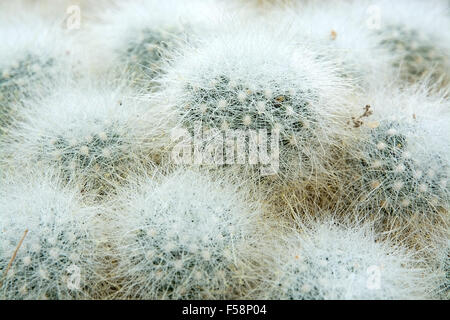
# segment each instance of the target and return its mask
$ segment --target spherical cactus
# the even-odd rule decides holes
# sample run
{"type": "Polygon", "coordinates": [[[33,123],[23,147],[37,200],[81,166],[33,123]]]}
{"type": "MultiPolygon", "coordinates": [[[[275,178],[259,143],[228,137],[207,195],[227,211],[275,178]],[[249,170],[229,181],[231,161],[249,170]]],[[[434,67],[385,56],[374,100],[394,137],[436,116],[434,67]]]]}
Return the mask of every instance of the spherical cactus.
{"type": "MultiPolygon", "coordinates": [[[[53,77],[58,72],[64,70],[60,67],[64,64],[64,69],[68,69],[72,64],[70,52],[71,44],[71,37],[64,34],[54,22],[48,22],[32,10],[24,12],[24,8],[5,3],[0,6],[0,36],[2,40],[2,45],[0,49],[0,135],[6,133],[9,125],[13,119],[18,105],[22,104],[22,99],[27,98],[33,95],[32,90],[41,82],[53,77]],[[12,10],[11,6],[17,10],[12,10]],[[22,13],[17,14],[18,10],[22,13]]],[[[39,90],[39,95],[44,94],[43,90],[39,90]]]]}
{"type": "Polygon", "coordinates": [[[278,25],[280,20],[292,22],[296,35],[295,40],[299,42],[305,41],[318,46],[321,55],[333,60],[341,67],[339,75],[345,78],[350,78],[363,88],[370,86],[373,82],[380,83],[391,80],[395,75],[392,65],[396,58],[385,48],[379,45],[379,40],[372,31],[377,27],[377,21],[373,19],[368,2],[364,1],[351,2],[339,1],[301,1],[297,6],[272,10],[270,14],[272,23],[278,25]]]}
{"type": "Polygon", "coordinates": [[[359,299],[367,300],[380,299],[386,300],[395,299],[419,299],[430,298],[437,282],[435,276],[417,265],[413,254],[394,244],[378,241],[369,227],[356,225],[350,226],[341,225],[332,222],[314,222],[312,226],[301,228],[300,232],[295,231],[286,238],[284,243],[279,251],[272,251],[278,266],[273,268],[273,275],[268,277],[262,291],[264,298],[296,300],[302,299],[311,300],[336,300],[359,299]]]}
{"type": "Polygon", "coordinates": [[[393,65],[399,72],[400,77],[404,80],[413,83],[417,82],[426,77],[432,81],[447,85],[450,79],[450,64],[449,47],[450,39],[447,32],[442,31],[450,28],[450,20],[446,15],[447,9],[442,1],[432,1],[428,2],[418,1],[397,1],[394,5],[387,1],[381,0],[374,3],[380,14],[380,27],[373,32],[378,36],[380,46],[387,48],[396,58],[393,65]]]}
{"type": "Polygon", "coordinates": [[[59,187],[58,181],[50,173],[44,174],[34,174],[2,177],[0,185],[0,294],[0,299],[87,299],[95,296],[94,287],[98,279],[95,275],[96,260],[94,255],[95,241],[90,230],[90,224],[95,210],[82,206],[80,197],[74,189],[59,187]]]}
{"type": "Polygon", "coordinates": [[[99,17],[103,24],[93,23],[92,28],[93,32],[98,36],[94,38],[98,45],[98,49],[102,51],[102,66],[107,70],[119,66],[125,66],[130,75],[131,80],[138,83],[139,87],[150,90],[153,84],[151,80],[162,72],[161,68],[172,52],[177,49],[179,42],[187,41],[190,34],[196,32],[212,23],[213,19],[219,15],[218,2],[214,0],[200,1],[193,1],[188,4],[183,1],[171,0],[162,2],[154,0],[148,1],[142,1],[138,1],[118,3],[102,13],[99,17]]]}
{"type": "Polygon", "coordinates": [[[449,167],[449,123],[448,104],[439,97],[429,97],[423,92],[410,89],[403,92],[378,92],[375,97],[371,97],[371,106],[373,113],[360,128],[363,134],[360,142],[353,146],[358,149],[359,164],[355,164],[357,173],[357,192],[361,192],[361,196],[357,197],[360,208],[364,207],[371,213],[383,212],[385,214],[397,216],[418,214],[424,216],[431,216],[435,213],[447,212],[449,208],[449,191],[448,187],[449,167]]]}
{"type": "Polygon", "coordinates": [[[412,248],[421,251],[424,257],[429,256],[427,248],[435,246],[436,239],[448,236],[448,213],[450,201],[448,184],[449,170],[449,151],[450,145],[448,101],[439,96],[432,96],[427,93],[428,89],[424,87],[420,89],[412,88],[402,90],[394,89],[377,89],[362,100],[371,103],[364,109],[364,117],[353,118],[355,138],[347,146],[347,156],[343,158],[347,168],[337,173],[343,187],[340,192],[340,207],[353,208],[361,218],[376,222],[377,231],[388,234],[412,248]]]}
{"type": "Polygon", "coordinates": [[[124,179],[130,171],[143,165],[147,166],[152,164],[152,159],[157,160],[160,149],[157,140],[160,135],[159,116],[151,113],[149,108],[132,97],[132,92],[119,88],[114,88],[114,84],[93,84],[89,82],[75,84],[70,80],[66,83],[59,83],[51,96],[29,100],[19,114],[20,118],[8,137],[1,143],[5,152],[2,161],[8,165],[39,166],[43,169],[51,167],[60,171],[65,181],[73,181],[85,191],[90,190],[102,195],[107,188],[113,187],[124,179]]]}
{"type": "Polygon", "coordinates": [[[244,134],[244,140],[250,145],[252,135],[264,131],[256,140],[260,145],[260,149],[269,150],[266,163],[260,158],[256,164],[247,159],[248,154],[244,154],[244,162],[226,154],[224,160],[226,164],[247,164],[248,169],[253,166],[259,169],[264,165],[279,161],[280,170],[274,173],[281,173],[301,167],[305,175],[321,166],[327,154],[325,150],[332,141],[331,136],[339,133],[338,124],[342,116],[342,106],[349,92],[346,81],[338,77],[336,68],[330,61],[320,58],[317,53],[306,46],[294,50],[290,43],[290,37],[271,32],[262,24],[257,32],[254,27],[240,25],[235,30],[204,39],[198,48],[186,46],[181,56],[168,68],[168,72],[161,80],[163,90],[158,94],[164,104],[172,111],[167,113],[178,118],[178,126],[194,137],[200,127],[204,134],[203,140],[210,129],[218,131],[222,134],[244,134]]]}
{"type": "Polygon", "coordinates": [[[121,191],[114,206],[117,210],[112,223],[114,228],[117,269],[112,272],[120,284],[119,296],[123,298],[154,299],[229,299],[243,296],[252,276],[245,272],[251,265],[252,249],[257,243],[258,234],[256,230],[259,208],[257,204],[249,202],[245,195],[232,185],[227,185],[223,180],[216,180],[197,172],[180,170],[163,178],[141,178],[127,188],[121,191]]]}

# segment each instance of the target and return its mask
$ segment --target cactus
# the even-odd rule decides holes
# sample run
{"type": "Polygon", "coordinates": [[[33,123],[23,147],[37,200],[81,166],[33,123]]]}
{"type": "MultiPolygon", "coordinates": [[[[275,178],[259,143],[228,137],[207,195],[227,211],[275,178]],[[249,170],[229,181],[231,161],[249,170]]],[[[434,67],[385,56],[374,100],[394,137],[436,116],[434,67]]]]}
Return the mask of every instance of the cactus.
{"type": "Polygon", "coordinates": [[[273,278],[268,277],[266,281],[267,286],[263,286],[264,298],[296,300],[302,299],[311,300],[336,300],[359,299],[367,300],[382,299],[419,299],[430,298],[433,291],[438,281],[433,274],[426,274],[426,270],[417,266],[416,255],[393,243],[377,241],[373,231],[367,226],[349,225],[340,225],[332,221],[325,222],[315,222],[309,227],[303,226],[300,231],[296,231],[287,237],[281,250],[275,256],[278,266],[273,272],[273,278]]]}
{"type": "Polygon", "coordinates": [[[138,88],[145,91],[153,91],[155,84],[152,80],[164,72],[164,65],[178,47],[180,42],[188,41],[191,34],[199,32],[207,26],[212,25],[213,17],[218,17],[220,12],[218,2],[214,0],[200,1],[193,1],[188,4],[179,0],[171,0],[163,2],[154,0],[148,1],[139,0],[134,2],[120,3],[114,8],[104,11],[99,18],[105,23],[101,25],[93,25],[93,31],[98,40],[94,47],[107,54],[101,64],[95,63],[105,68],[102,72],[111,69],[118,69],[117,66],[124,66],[132,82],[137,84],[138,88]]]}
{"type": "MultiPolygon", "coordinates": [[[[361,190],[365,190],[368,197],[372,198],[374,206],[369,209],[376,211],[380,208],[388,214],[397,215],[418,213],[426,215],[439,210],[445,210],[448,199],[448,189],[447,185],[448,175],[448,163],[438,154],[430,154],[426,162],[416,158],[410,152],[408,136],[420,134],[420,129],[411,125],[394,121],[382,121],[377,128],[370,129],[370,141],[367,145],[365,151],[366,156],[362,161],[363,173],[361,181],[363,185],[361,190]]],[[[362,201],[366,201],[365,196],[362,201]]]]}
{"type": "Polygon", "coordinates": [[[363,100],[372,102],[371,107],[367,106],[365,112],[369,117],[355,121],[358,128],[354,128],[355,140],[350,140],[347,150],[348,155],[344,160],[348,167],[337,174],[343,186],[340,206],[345,210],[351,210],[361,219],[374,221],[378,233],[389,235],[411,248],[420,251],[428,260],[434,259],[437,240],[448,236],[448,213],[450,206],[450,196],[448,183],[449,171],[449,160],[448,156],[450,148],[448,102],[440,95],[429,95],[427,87],[415,87],[400,89],[376,89],[363,100]],[[373,110],[372,115],[366,110],[373,110]]]}
{"type": "Polygon", "coordinates": [[[436,45],[436,40],[429,37],[418,30],[410,29],[403,25],[388,25],[378,32],[380,39],[380,45],[386,47],[398,57],[392,65],[399,70],[400,76],[403,80],[413,83],[415,83],[428,76],[433,83],[441,81],[448,83],[448,71],[450,67],[450,62],[447,52],[436,45]]]}
{"type": "Polygon", "coordinates": [[[405,83],[417,83],[426,78],[430,83],[431,92],[448,85],[450,78],[450,62],[448,53],[450,40],[446,31],[450,28],[450,21],[446,15],[448,8],[444,2],[437,0],[425,2],[417,0],[410,1],[400,0],[394,3],[384,0],[376,0],[372,5],[379,13],[379,22],[377,28],[372,29],[373,34],[378,40],[379,46],[388,50],[393,58],[392,64],[393,68],[405,83]]]}
{"type": "MultiPolygon", "coordinates": [[[[128,64],[128,68],[134,72],[133,78],[141,84],[145,80],[156,78],[162,71],[162,65],[164,62],[164,57],[168,56],[170,52],[176,48],[176,43],[181,34],[180,30],[174,29],[160,30],[147,28],[141,31],[141,35],[137,38],[130,41],[129,45],[125,52],[121,54],[123,61],[128,64]]],[[[151,90],[151,84],[146,89],[151,90]]]]}
{"type": "Polygon", "coordinates": [[[450,146],[447,135],[448,131],[448,105],[440,96],[428,96],[423,89],[411,88],[403,91],[395,90],[391,92],[384,92],[389,98],[385,98],[380,94],[367,98],[374,100],[373,108],[374,114],[359,129],[363,133],[360,140],[353,145],[354,150],[359,162],[354,163],[355,177],[354,190],[361,196],[356,196],[359,208],[365,208],[369,214],[379,213],[390,216],[405,216],[417,215],[427,217],[443,215],[449,208],[449,193],[448,184],[449,166],[448,151],[450,146]]]}
{"type": "Polygon", "coordinates": [[[84,299],[92,297],[95,283],[95,242],[89,227],[89,222],[95,212],[91,209],[84,207],[80,202],[80,198],[74,189],[59,187],[58,181],[49,173],[45,175],[33,174],[25,176],[13,176],[3,177],[0,188],[0,227],[2,231],[0,235],[0,272],[2,276],[0,287],[0,299],[84,299]]]}
{"type": "Polygon", "coordinates": [[[340,120],[343,102],[348,93],[345,80],[338,78],[336,66],[325,59],[318,58],[315,52],[306,47],[293,50],[289,43],[289,37],[283,37],[262,28],[256,37],[252,28],[243,31],[241,30],[228,32],[234,36],[223,34],[203,40],[203,45],[198,45],[198,49],[188,45],[184,47],[181,55],[170,67],[165,75],[160,81],[162,89],[159,95],[163,103],[173,110],[168,116],[178,116],[178,126],[186,129],[192,134],[199,123],[203,130],[216,129],[224,133],[228,130],[238,130],[245,133],[265,129],[268,137],[268,149],[274,150],[269,147],[274,133],[279,134],[280,154],[280,175],[294,177],[296,176],[287,174],[300,167],[305,175],[318,168],[325,161],[327,145],[332,141],[331,136],[339,132],[337,124],[340,120]],[[271,45],[276,40],[277,46],[271,45]]]}
{"type": "Polygon", "coordinates": [[[395,76],[391,66],[395,57],[385,48],[379,45],[378,40],[372,30],[378,26],[372,26],[373,22],[367,1],[352,2],[340,1],[307,1],[289,10],[283,8],[272,10],[269,16],[271,22],[276,28],[280,21],[292,21],[296,42],[305,42],[314,47],[320,52],[320,56],[326,57],[340,66],[339,75],[346,79],[350,79],[356,84],[355,89],[370,87],[374,82],[391,81],[395,76]]]}
{"type": "Polygon", "coordinates": [[[61,31],[54,24],[40,17],[36,10],[27,11],[22,9],[23,4],[17,3],[1,3],[0,8],[0,36],[2,40],[2,45],[0,49],[0,135],[6,134],[17,114],[17,110],[23,106],[23,100],[27,99],[36,94],[45,95],[44,86],[39,87],[40,83],[44,83],[48,79],[53,77],[55,73],[64,70],[57,67],[63,65],[66,71],[70,63],[69,51],[65,50],[71,47],[71,36],[64,37],[61,31]],[[38,87],[38,92],[33,91],[38,87]]]}
{"type": "Polygon", "coordinates": [[[53,66],[54,62],[51,58],[45,61],[41,61],[38,56],[28,55],[23,59],[9,68],[0,69],[0,133],[4,133],[4,131],[8,126],[12,120],[13,116],[11,114],[11,106],[17,103],[20,103],[21,99],[29,98],[30,88],[33,82],[41,81],[50,73],[45,71],[53,66]]]}
{"type": "Polygon", "coordinates": [[[249,265],[246,248],[254,246],[257,236],[254,230],[259,206],[246,201],[242,194],[236,188],[197,172],[180,170],[161,179],[140,179],[121,192],[117,200],[120,208],[114,216],[115,242],[118,265],[114,274],[121,284],[120,297],[146,299],[229,299],[241,296],[245,290],[243,268],[249,265]]]}
{"type": "Polygon", "coordinates": [[[152,119],[159,119],[156,114],[151,115],[145,105],[133,99],[124,98],[125,92],[102,85],[92,86],[88,83],[73,85],[70,79],[68,84],[64,84],[55,91],[52,96],[30,100],[20,115],[20,119],[10,136],[2,142],[7,155],[3,159],[6,164],[21,163],[26,166],[37,164],[44,168],[50,167],[60,171],[65,182],[74,181],[85,191],[89,191],[102,195],[109,188],[114,187],[124,179],[130,171],[143,165],[151,165],[151,154],[156,155],[152,149],[158,135],[152,135],[161,128],[152,119]]]}

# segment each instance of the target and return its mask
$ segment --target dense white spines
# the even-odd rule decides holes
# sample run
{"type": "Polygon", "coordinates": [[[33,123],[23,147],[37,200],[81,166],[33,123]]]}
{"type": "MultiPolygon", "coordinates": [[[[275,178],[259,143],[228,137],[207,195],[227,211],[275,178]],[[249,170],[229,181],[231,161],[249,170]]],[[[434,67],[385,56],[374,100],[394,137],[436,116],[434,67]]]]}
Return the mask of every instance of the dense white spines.
{"type": "Polygon", "coordinates": [[[398,68],[400,77],[405,80],[414,83],[428,76],[435,82],[442,81],[444,85],[448,84],[450,71],[450,38],[448,32],[444,31],[450,29],[450,19],[446,14],[449,10],[442,1],[408,1],[402,0],[393,2],[382,0],[373,2],[372,6],[379,12],[379,28],[375,30],[380,42],[380,45],[390,50],[397,58],[394,63],[394,67],[398,68]]]}
{"type": "Polygon", "coordinates": [[[101,192],[103,187],[119,182],[145,158],[149,164],[153,149],[160,134],[159,117],[145,104],[134,99],[126,89],[114,88],[113,84],[101,85],[103,84],[80,83],[75,85],[70,81],[47,97],[28,100],[20,113],[20,118],[11,134],[2,144],[6,155],[3,160],[10,166],[23,165],[37,165],[44,170],[48,167],[58,169],[66,180],[73,180],[84,189],[101,192]]]}
{"type": "Polygon", "coordinates": [[[435,289],[436,282],[433,275],[426,276],[423,270],[415,266],[414,256],[394,244],[377,241],[372,231],[366,226],[355,226],[351,227],[341,226],[331,222],[315,223],[311,228],[302,228],[300,232],[295,231],[287,240],[276,259],[278,266],[274,272],[275,278],[268,280],[269,288],[265,287],[265,297],[275,299],[329,299],[422,299],[430,297],[429,293],[435,289]]]}
{"type": "Polygon", "coordinates": [[[95,243],[89,228],[94,211],[83,206],[76,191],[66,188],[60,188],[57,179],[48,175],[33,175],[28,175],[9,177],[2,177],[0,188],[0,269],[2,276],[0,291],[0,299],[72,299],[77,298],[86,299],[92,296],[95,283],[95,243]],[[27,229],[28,231],[21,246],[20,241],[27,229]],[[13,262],[8,270],[9,262],[13,262]],[[17,248],[17,255],[13,258],[17,248]]]}
{"type": "Polygon", "coordinates": [[[399,76],[402,81],[413,83],[427,77],[437,83],[448,84],[450,67],[449,60],[449,36],[442,30],[447,30],[450,26],[450,20],[446,14],[448,10],[441,1],[398,1],[394,2],[382,0],[378,1],[323,1],[299,3],[295,6],[275,10],[271,13],[274,21],[290,20],[297,31],[299,38],[305,38],[312,43],[319,43],[328,46],[329,50],[322,50],[324,55],[333,56],[343,67],[343,76],[356,78],[362,86],[367,86],[374,82],[381,83],[392,80],[399,76]]]}
{"type": "Polygon", "coordinates": [[[178,171],[159,181],[150,179],[142,179],[122,192],[117,201],[119,205],[115,217],[114,231],[118,265],[115,275],[121,282],[122,288],[118,295],[129,298],[160,299],[228,299],[240,296],[244,287],[242,268],[249,268],[249,260],[244,252],[256,244],[256,222],[259,206],[244,202],[245,200],[235,187],[213,180],[206,175],[190,171],[178,171]]]}
{"type": "Polygon", "coordinates": [[[94,298],[143,299],[380,299],[449,298],[448,256],[450,121],[448,94],[450,13],[447,0],[418,1],[214,0],[135,0],[19,1],[0,2],[0,224],[0,299],[89,299],[94,298]],[[194,151],[194,157],[178,158],[174,151],[194,151]],[[186,167],[175,169],[179,159],[186,167]],[[195,172],[192,165],[205,165],[195,172]],[[217,152],[212,160],[208,151],[217,152]]]}
{"type": "Polygon", "coordinates": [[[305,41],[319,46],[318,50],[329,59],[333,59],[341,66],[340,75],[345,78],[350,78],[354,80],[361,86],[365,87],[374,82],[390,81],[394,74],[391,65],[394,61],[395,57],[384,48],[379,46],[379,41],[373,32],[376,27],[371,15],[370,4],[364,1],[351,2],[335,1],[306,1],[295,6],[274,10],[270,15],[274,21],[291,21],[296,34],[296,40],[300,42],[305,41]]]}
{"type": "Polygon", "coordinates": [[[73,55],[71,42],[71,38],[63,33],[56,22],[50,22],[40,17],[34,11],[18,13],[14,10],[5,10],[9,6],[3,3],[0,8],[0,36],[2,43],[0,50],[0,132],[6,132],[16,110],[16,105],[20,104],[23,98],[30,97],[32,89],[39,83],[53,77],[60,71],[63,64],[66,70],[70,68],[73,55]]]}
{"type": "Polygon", "coordinates": [[[163,89],[159,94],[163,103],[168,105],[174,111],[169,115],[178,117],[179,126],[193,133],[196,125],[200,125],[202,130],[214,129],[223,131],[232,130],[244,132],[266,130],[269,142],[274,134],[279,134],[280,150],[280,166],[286,170],[297,167],[302,163],[305,175],[312,169],[313,163],[319,168],[327,144],[332,143],[330,136],[338,133],[337,124],[342,116],[342,108],[350,90],[345,80],[339,78],[336,66],[305,44],[294,49],[290,42],[291,38],[276,32],[272,33],[263,25],[257,30],[245,25],[206,39],[196,48],[187,46],[180,57],[168,68],[168,74],[161,79],[163,89]]]}
{"type": "Polygon", "coordinates": [[[358,206],[367,209],[369,214],[383,212],[392,215],[417,215],[430,217],[436,213],[448,212],[449,206],[449,187],[448,183],[450,142],[449,137],[449,109],[448,102],[438,96],[428,96],[424,91],[412,88],[404,91],[379,91],[369,99],[374,113],[369,117],[361,128],[363,136],[360,142],[352,146],[357,149],[355,153],[360,160],[355,165],[355,179],[354,184],[358,185],[357,189],[361,194],[356,198],[359,202],[358,206]]]}
{"type": "Polygon", "coordinates": [[[102,25],[92,25],[92,29],[98,40],[98,48],[102,53],[102,61],[99,65],[108,69],[126,65],[131,74],[132,80],[147,88],[151,87],[151,80],[162,72],[161,67],[170,54],[178,47],[177,43],[185,41],[189,38],[191,33],[195,33],[216,21],[220,13],[219,3],[214,0],[184,2],[179,0],[159,1],[155,0],[145,1],[133,1],[118,3],[102,13],[98,18],[102,21],[102,25]]]}

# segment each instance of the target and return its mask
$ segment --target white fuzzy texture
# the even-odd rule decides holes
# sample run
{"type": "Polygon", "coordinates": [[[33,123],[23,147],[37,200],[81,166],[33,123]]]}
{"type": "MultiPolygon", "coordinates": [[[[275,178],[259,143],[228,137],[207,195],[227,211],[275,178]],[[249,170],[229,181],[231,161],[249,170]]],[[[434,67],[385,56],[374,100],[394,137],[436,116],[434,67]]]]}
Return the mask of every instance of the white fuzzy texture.
{"type": "Polygon", "coordinates": [[[338,76],[339,69],[329,60],[319,57],[319,53],[305,43],[301,46],[293,48],[290,29],[272,32],[269,27],[262,24],[251,25],[232,21],[235,26],[222,33],[201,39],[201,44],[195,47],[187,45],[180,51],[182,52],[167,69],[167,74],[160,81],[162,89],[158,97],[163,105],[167,105],[172,111],[169,115],[178,118],[179,126],[192,131],[197,122],[205,129],[259,130],[264,128],[269,135],[276,129],[284,143],[280,148],[280,166],[290,167],[286,163],[293,161],[293,167],[298,166],[300,157],[304,159],[305,174],[313,166],[320,167],[323,154],[327,144],[333,143],[330,137],[339,132],[337,125],[345,113],[344,106],[347,97],[352,91],[348,82],[338,76]]]}
{"type": "Polygon", "coordinates": [[[275,279],[267,280],[269,286],[265,291],[266,297],[274,299],[302,299],[349,300],[360,299],[364,300],[383,299],[423,299],[430,298],[429,293],[435,289],[436,281],[435,276],[415,266],[415,256],[394,244],[377,241],[372,230],[366,226],[355,226],[347,227],[338,225],[332,222],[316,223],[307,228],[303,227],[300,232],[293,232],[287,239],[281,250],[275,253],[277,265],[274,269],[275,279]]]}
{"type": "Polygon", "coordinates": [[[25,102],[25,107],[20,110],[19,119],[9,137],[5,138],[2,144],[5,154],[1,159],[10,166],[39,166],[44,170],[49,167],[59,170],[67,180],[74,180],[78,184],[89,189],[97,188],[117,182],[125,178],[129,171],[140,166],[141,161],[150,160],[151,153],[162,150],[158,144],[158,138],[163,135],[160,118],[148,105],[133,98],[133,93],[125,88],[108,82],[94,84],[89,81],[74,84],[72,80],[58,84],[58,88],[48,97],[36,97],[25,102]]]}
{"type": "Polygon", "coordinates": [[[448,100],[439,95],[431,96],[427,94],[425,88],[416,88],[402,90],[392,89],[378,89],[365,98],[366,104],[370,104],[374,114],[365,120],[365,124],[361,128],[363,134],[360,142],[353,144],[356,154],[362,161],[355,168],[357,172],[355,183],[363,183],[358,187],[361,197],[354,198],[360,201],[359,206],[367,206],[370,214],[386,210],[397,215],[414,214],[421,216],[431,216],[438,212],[449,212],[449,185],[448,181],[450,170],[450,108],[448,100]]]}
{"type": "Polygon", "coordinates": [[[406,0],[394,1],[315,1],[300,3],[289,8],[283,8],[272,12],[272,20],[276,22],[286,20],[296,28],[300,38],[306,37],[309,41],[326,45],[330,48],[324,54],[334,56],[343,65],[346,76],[356,77],[364,87],[374,82],[381,83],[392,80],[399,74],[401,80],[416,82],[427,76],[431,75],[435,81],[440,80],[448,81],[450,67],[449,58],[450,40],[448,32],[444,31],[450,29],[450,20],[447,14],[448,10],[442,1],[410,1],[406,0]]]}
{"type": "Polygon", "coordinates": [[[343,76],[353,78],[358,81],[361,85],[366,86],[374,81],[381,82],[391,79],[393,75],[391,65],[394,58],[386,49],[380,48],[378,38],[373,34],[369,12],[370,3],[363,1],[346,2],[341,1],[306,1],[296,6],[275,10],[270,15],[273,21],[282,21],[292,25],[297,34],[298,42],[306,41],[322,46],[321,53],[331,59],[335,59],[343,68],[343,76]]]}
{"type": "Polygon", "coordinates": [[[260,206],[249,201],[236,187],[196,172],[179,170],[166,177],[142,178],[120,192],[112,225],[114,232],[118,265],[114,273],[116,278],[122,281],[122,288],[119,292],[120,297],[148,299],[230,299],[242,295],[245,288],[243,268],[249,268],[248,249],[255,245],[258,235],[255,231],[260,206]]]}
{"type": "Polygon", "coordinates": [[[448,7],[440,0],[424,1],[416,0],[410,1],[406,0],[394,1],[379,0],[371,3],[380,12],[380,22],[379,37],[381,41],[387,41],[384,46],[390,49],[396,55],[401,55],[396,65],[402,78],[411,82],[416,82],[426,76],[431,76],[434,81],[443,80],[446,85],[450,78],[450,34],[446,30],[450,30],[450,19],[448,15],[448,7]]]}
{"type": "Polygon", "coordinates": [[[57,180],[50,172],[46,174],[31,174],[2,177],[0,188],[0,269],[3,283],[0,289],[0,299],[86,299],[91,297],[95,276],[94,239],[89,229],[94,211],[83,206],[78,192],[74,189],[60,187],[57,180]],[[6,274],[7,267],[18,247],[17,254],[10,268],[6,274]],[[28,231],[20,248],[19,242],[27,229],[28,231]]]}
{"type": "Polygon", "coordinates": [[[170,0],[166,1],[150,0],[135,0],[123,2],[116,2],[97,16],[100,23],[93,23],[87,26],[91,29],[92,37],[91,39],[95,52],[100,54],[102,60],[98,61],[94,58],[95,67],[100,67],[100,70],[105,70],[126,64],[132,67],[141,67],[148,75],[149,80],[160,72],[160,63],[168,58],[168,54],[176,48],[176,43],[187,39],[191,33],[206,29],[216,24],[224,9],[217,0],[195,1],[170,0]],[[149,52],[145,52],[144,47],[148,46],[149,52]]]}
{"type": "MultiPolygon", "coordinates": [[[[0,132],[6,132],[17,110],[16,105],[21,103],[21,99],[32,95],[31,90],[36,87],[36,83],[44,82],[53,77],[58,73],[71,68],[78,57],[72,37],[63,31],[56,21],[48,21],[40,17],[38,13],[32,10],[26,12],[20,5],[8,4],[0,4],[0,38],[2,42],[0,49],[0,132]]],[[[43,89],[39,94],[44,94],[43,89]]]]}
{"type": "Polygon", "coordinates": [[[65,57],[65,53],[71,46],[62,29],[58,24],[59,21],[49,21],[44,19],[31,9],[31,13],[23,10],[13,15],[11,10],[0,7],[0,34],[2,41],[2,45],[0,49],[0,69],[7,68],[17,62],[27,54],[35,55],[44,59],[65,57]]]}
{"type": "Polygon", "coordinates": [[[450,20],[448,16],[448,6],[443,1],[437,0],[426,1],[414,0],[399,0],[394,2],[386,0],[375,0],[370,3],[379,7],[381,11],[381,23],[382,28],[386,24],[401,24],[413,29],[419,30],[430,36],[433,35],[437,41],[435,45],[450,46],[449,39],[450,35],[446,31],[450,26],[450,20]]]}

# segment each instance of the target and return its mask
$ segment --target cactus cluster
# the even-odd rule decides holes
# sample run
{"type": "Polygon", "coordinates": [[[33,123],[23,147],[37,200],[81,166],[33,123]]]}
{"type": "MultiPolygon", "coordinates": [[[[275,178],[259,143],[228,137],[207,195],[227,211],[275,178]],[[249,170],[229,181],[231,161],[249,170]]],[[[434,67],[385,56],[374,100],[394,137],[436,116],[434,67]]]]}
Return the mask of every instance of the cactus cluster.
{"type": "Polygon", "coordinates": [[[26,9],[31,1],[23,0],[10,3],[0,1],[0,299],[307,299],[448,299],[448,246],[450,150],[449,41],[450,20],[443,0],[287,1],[271,1],[175,0],[96,1],[82,0],[59,18],[50,12],[49,1],[40,1],[40,8],[26,9]]]}

